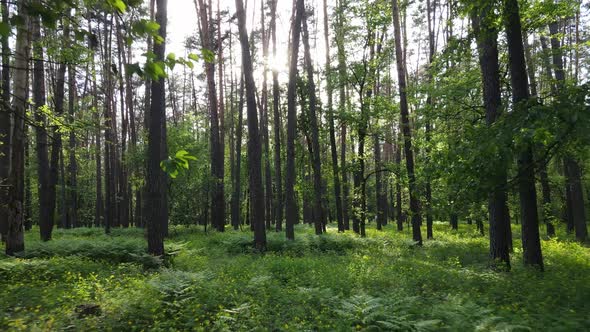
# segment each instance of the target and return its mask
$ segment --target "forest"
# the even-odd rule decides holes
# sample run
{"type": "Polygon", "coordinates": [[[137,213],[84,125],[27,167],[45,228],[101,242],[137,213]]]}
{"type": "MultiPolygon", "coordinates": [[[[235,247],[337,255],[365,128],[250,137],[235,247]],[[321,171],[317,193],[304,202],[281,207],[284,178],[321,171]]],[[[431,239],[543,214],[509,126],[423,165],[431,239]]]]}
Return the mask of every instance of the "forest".
{"type": "Polygon", "coordinates": [[[0,0],[0,238],[5,250],[0,256],[0,331],[590,331],[590,241],[586,216],[590,205],[590,2],[577,0],[0,0]]]}

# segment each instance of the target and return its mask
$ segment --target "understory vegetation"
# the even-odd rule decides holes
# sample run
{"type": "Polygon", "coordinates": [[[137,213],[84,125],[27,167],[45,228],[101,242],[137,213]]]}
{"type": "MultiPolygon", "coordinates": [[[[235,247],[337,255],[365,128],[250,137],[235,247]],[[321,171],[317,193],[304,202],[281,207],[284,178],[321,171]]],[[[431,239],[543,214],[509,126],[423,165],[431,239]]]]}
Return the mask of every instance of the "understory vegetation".
{"type": "MultiPolygon", "coordinates": [[[[35,230],[26,233],[28,248],[21,258],[0,258],[0,330],[68,330],[131,331],[151,329],[155,331],[186,330],[229,331],[252,330],[295,331],[325,330],[406,331],[507,331],[548,330],[581,331],[590,327],[590,282],[590,251],[571,236],[558,231],[557,237],[541,241],[546,269],[544,273],[515,263],[510,273],[494,272],[489,267],[488,238],[481,236],[474,225],[461,225],[457,231],[450,230],[448,224],[435,223],[436,238],[416,247],[406,233],[394,231],[393,224],[378,232],[369,224],[367,239],[351,233],[340,234],[331,226],[323,236],[315,236],[313,227],[301,225],[296,227],[297,240],[289,241],[280,233],[268,233],[267,251],[261,254],[253,249],[249,231],[204,232],[202,227],[172,226],[166,246],[167,255],[160,259],[146,254],[146,243],[143,229],[113,229],[111,235],[105,235],[101,228],[82,228],[56,231],[52,242],[40,242],[35,230]]],[[[522,260],[519,227],[513,226],[514,249],[513,262],[522,260]]]]}

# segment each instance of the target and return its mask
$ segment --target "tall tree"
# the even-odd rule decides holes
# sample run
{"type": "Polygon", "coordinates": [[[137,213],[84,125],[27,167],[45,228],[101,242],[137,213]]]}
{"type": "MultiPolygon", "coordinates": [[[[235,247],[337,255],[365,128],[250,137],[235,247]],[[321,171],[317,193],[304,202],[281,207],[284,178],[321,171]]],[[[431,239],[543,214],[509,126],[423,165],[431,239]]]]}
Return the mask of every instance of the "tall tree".
{"type": "MultiPolygon", "coordinates": [[[[281,164],[281,132],[282,124],[280,110],[280,88],[278,78],[278,68],[272,68],[273,90],[273,112],[274,146],[274,154],[275,182],[274,213],[275,224],[277,232],[282,231],[283,215],[284,210],[282,169],[281,164]]],[[[276,12],[278,0],[271,0],[271,19],[270,24],[272,43],[273,58],[277,60],[276,21],[276,12]]]]}
{"type": "MultiPolygon", "coordinates": [[[[339,0],[337,8],[337,19],[336,40],[337,48],[338,70],[339,98],[339,112],[344,113],[346,109],[346,103],[347,99],[346,92],[347,81],[346,62],[346,53],[344,43],[345,36],[344,13],[344,0],[339,0]]],[[[342,215],[344,227],[344,230],[350,230],[349,219],[349,184],[346,167],[347,128],[346,122],[341,120],[341,129],[340,138],[341,142],[340,161],[340,167],[342,179],[342,215]]]]}
{"type": "Polygon", "coordinates": [[[261,0],[261,22],[263,61],[263,75],[261,96],[260,100],[261,104],[260,111],[261,115],[260,120],[261,133],[264,147],[264,161],[265,205],[265,220],[266,228],[270,229],[273,216],[272,215],[272,199],[273,195],[272,180],[270,161],[270,147],[268,125],[268,70],[269,48],[269,43],[270,31],[268,31],[265,22],[266,13],[265,10],[265,1],[261,0]]]}
{"type": "MultiPolygon", "coordinates": [[[[524,264],[535,266],[543,271],[543,260],[540,243],[536,194],[532,146],[530,142],[524,142],[518,157],[518,186],[520,201],[523,254],[524,264]]],[[[509,54],[509,61],[511,77],[512,99],[515,108],[527,112],[526,105],[529,95],[521,25],[519,8],[517,0],[504,0],[503,6],[504,22],[506,31],[509,54]]]]}
{"type": "Polygon", "coordinates": [[[400,13],[398,1],[393,0],[393,19],[396,60],[398,76],[398,85],[400,97],[401,128],[404,146],[404,152],[406,160],[406,166],[409,183],[410,207],[412,222],[412,227],[413,239],[418,245],[422,245],[422,237],[420,229],[421,218],[420,207],[416,185],[416,180],[413,151],[412,146],[412,140],[407,98],[406,69],[404,54],[402,47],[400,20],[400,13]]]}
{"type": "Polygon", "coordinates": [[[242,66],[244,74],[248,120],[248,153],[249,175],[249,185],[251,205],[250,214],[251,220],[254,224],[254,244],[255,248],[261,251],[266,250],[266,236],[263,216],[264,208],[264,201],[262,185],[262,174],[261,157],[262,149],[260,140],[257,111],[256,110],[256,89],[253,74],[253,66],[250,52],[250,48],[246,26],[246,19],[245,12],[242,0],[235,0],[238,22],[239,36],[242,54],[242,66]]]}
{"type": "MultiPolygon", "coordinates": [[[[163,238],[164,238],[168,215],[167,211],[168,207],[166,198],[167,182],[166,174],[160,167],[160,162],[165,159],[165,153],[164,148],[166,144],[165,130],[166,126],[165,78],[162,76],[151,81],[151,97],[148,134],[147,190],[146,205],[148,214],[146,215],[147,221],[148,252],[153,255],[160,256],[164,254],[163,238]]],[[[156,0],[156,21],[159,25],[159,34],[164,40],[159,43],[155,42],[153,46],[153,52],[155,55],[155,61],[163,61],[165,58],[167,19],[167,0],[156,0]]]]}
{"type": "MultiPolygon", "coordinates": [[[[500,116],[501,104],[500,76],[497,39],[497,31],[493,22],[494,18],[491,14],[493,4],[487,1],[479,10],[472,13],[472,23],[478,48],[480,70],[482,74],[483,93],[486,112],[486,122],[488,126],[492,126],[500,116]]],[[[504,263],[508,269],[510,268],[509,249],[509,234],[507,230],[510,226],[508,211],[506,190],[507,182],[507,169],[506,160],[502,160],[501,166],[493,177],[495,187],[488,200],[488,206],[490,229],[490,256],[492,260],[504,263]]]]}
{"type": "MultiPolygon", "coordinates": [[[[11,135],[12,111],[10,105],[10,55],[11,53],[8,34],[1,35],[2,57],[2,95],[2,105],[0,108],[0,197],[0,237],[4,243],[7,232],[8,220],[8,212],[9,188],[8,180],[11,167],[11,135]]],[[[2,22],[8,22],[9,18],[9,8],[6,0],[1,0],[2,22]]]]}
{"type": "MultiPolygon", "coordinates": [[[[219,107],[215,82],[215,64],[210,61],[205,61],[205,72],[207,77],[207,81],[210,116],[210,133],[211,173],[214,184],[211,193],[211,221],[213,226],[219,231],[223,232],[225,227],[225,211],[223,178],[224,174],[224,160],[222,147],[220,137],[219,107]]],[[[203,48],[213,51],[214,47],[214,41],[210,31],[210,24],[208,14],[208,9],[203,0],[198,0],[198,5],[201,29],[201,40],[203,48]]]]}
{"type": "Polygon", "coordinates": [[[310,126],[311,134],[312,151],[311,152],[312,158],[314,197],[314,208],[315,218],[314,220],[315,232],[318,236],[323,233],[323,229],[322,225],[324,218],[324,212],[322,204],[322,198],[323,192],[322,188],[321,165],[320,152],[319,133],[317,113],[316,109],[317,105],[317,101],[314,78],[314,73],[309,42],[309,36],[307,24],[307,14],[302,21],[302,28],[305,64],[307,75],[307,80],[309,104],[309,114],[308,118],[310,126]]]}
{"type": "Polygon", "coordinates": [[[330,52],[329,19],[327,5],[327,0],[323,0],[324,29],[325,54],[326,53],[325,61],[327,106],[327,112],[329,129],[330,149],[331,153],[332,169],[334,181],[334,189],[337,223],[339,232],[344,232],[345,229],[342,212],[342,204],[341,189],[340,174],[338,166],[338,154],[336,144],[333,103],[333,82],[330,52]]]}
{"type": "Polygon", "coordinates": [[[296,179],[295,166],[295,147],[296,125],[296,118],[297,68],[300,38],[301,26],[305,8],[302,0],[296,0],[291,28],[290,58],[289,69],[289,77],[287,93],[287,156],[285,186],[286,224],[286,235],[287,239],[294,240],[294,225],[298,223],[299,215],[298,209],[296,203],[294,188],[296,179]]]}
{"type": "MultiPolygon", "coordinates": [[[[76,157],[76,134],[74,130],[71,130],[69,134],[69,158],[68,171],[69,175],[68,180],[69,194],[67,198],[67,208],[69,212],[70,220],[70,227],[78,227],[78,202],[77,169],[78,169],[76,157]]],[[[68,113],[70,126],[73,127],[75,119],[76,86],[76,81],[75,68],[71,63],[68,67],[68,113]]]]}
{"type": "Polygon", "coordinates": [[[18,12],[23,21],[17,28],[17,32],[15,48],[14,66],[20,69],[14,72],[13,85],[14,91],[12,109],[14,116],[12,122],[11,139],[2,142],[10,144],[10,157],[8,178],[9,194],[7,203],[8,207],[7,212],[6,254],[11,256],[24,250],[24,186],[25,170],[24,166],[25,152],[25,124],[28,90],[28,77],[30,50],[29,26],[30,18],[27,10],[29,2],[25,0],[19,3],[18,12]]]}
{"type": "Polygon", "coordinates": [[[41,38],[40,18],[33,18],[33,25],[34,56],[33,83],[33,98],[35,110],[34,112],[35,116],[36,150],[37,161],[39,208],[39,224],[41,240],[46,241],[51,240],[54,223],[54,217],[51,211],[49,199],[49,167],[48,140],[46,128],[47,125],[46,116],[43,109],[46,105],[45,72],[43,48],[41,38]]]}
{"type": "MultiPolygon", "coordinates": [[[[436,7],[436,1],[426,0],[427,9],[428,41],[429,48],[428,59],[428,66],[431,67],[434,59],[435,50],[436,46],[435,37],[436,7]]],[[[430,179],[428,177],[426,180],[425,196],[426,200],[426,213],[427,239],[432,239],[433,237],[432,197],[432,191],[430,179]]],[[[425,136],[427,143],[429,143],[431,139],[431,125],[428,114],[426,117],[425,136]]],[[[434,103],[431,93],[429,93],[426,102],[428,106],[427,109],[431,110],[434,103]]],[[[428,69],[428,83],[432,84],[434,83],[432,71],[432,67],[428,69]]],[[[426,155],[427,161],[430,152],[427,147],[426,155]]]]}
{"type": "MultiPolygon", "coordinates": [[[[568,195],[566,195],[567,205],[567,215],[574,227],[576,239],[582,243],[587,239],[588,235],[586,224],[586,216],[581,176],[581,169],[579,163],[574,156],[567,151],[563,161],[564,165],[564,170],[568,195]]],[[[563,54],[558,36],[558,22],[555,21],[549,24],[549,29],[551,36],[551,45],[557,92],[563,91],[565,84],[565,74],[563,62],[563,54]]]]}

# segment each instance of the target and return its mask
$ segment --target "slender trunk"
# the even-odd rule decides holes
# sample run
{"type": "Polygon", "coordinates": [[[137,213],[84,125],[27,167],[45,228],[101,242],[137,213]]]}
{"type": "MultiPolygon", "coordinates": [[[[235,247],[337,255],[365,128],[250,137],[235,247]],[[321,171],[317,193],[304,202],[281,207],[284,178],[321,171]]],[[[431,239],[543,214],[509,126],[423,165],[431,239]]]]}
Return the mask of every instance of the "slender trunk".
{"type": "Polygon", "coordinates": [[[250,48],[246,26],[246,20],[244,8],[242,0],[236,0],[239,33],[242,55],[242,67],[244,70],[244,75],[248,121],[248,153],[249,175],[249,183],[251,203],[251,220],[255,224],[254,237],[254,245],[257,250],[262,251],[266,250],[266,239],[265,226],[263,220],[264,202],[262,185],[261,146],[255,96],[256,90],[253,74],[253,66],[250,52],[250,48]]]}
{"type": "MultiPolygon", "coordinates": [[[[72,130],[69,135],[69,163],[68,167],[69,173],[69,184],[68,182],[69,192],[68,207],[70,219],[70,227],[78,227],[78,201],[77,178],[76,142],[76,136],[74,131],[72,130]]],[[[68,65],[68,81],[69,85],[68,94],[68,104],[70,125],[73,126],[75,117],[74,110],[76,90],[75,75],[75,70],[73,65],[68,65]]]]}
{"type": "Polygon", "coordinates": [[[92,71],[93,75],[92,84],[92,102],[94,114],[93,115],[93,119],[96,126],[95,139],[95,150],[96,172],[96,182],[95,217],[94,223],[95,227],[100,227],[104,222],[104,205],[103,198],[102,159],[101,128],[101,120],[100,113],[98,109],[98,93],[95,62],[94,61],[94,57],[92,57],[92,71]]]}
{"type": "MultiPolygon", "coordinates": [[[[551,220],[552,218],[551,198],[550,193],[551,192],[547,172],[547,167],[546,162],[541,162],[538,167],[539,169],[539,174],[542,191],[542,217],[546,227],[547,236],[551,237],[555,235],[554,227],[551,220]]],[[[528,38],[524,35],[524,43],[525,57],[527,64],[527,72],[529,79],[529,83],[531,95],[534,99],[538,98],[537,82],[536,79],[534,62],[533,61],[531,47],[528,42],[528,38]]],[[[542,149],[542,144],[538,146],[542,149]]]]}
{"type": "MultiPolygon", "coordinates": [[[[3,105],[0,109],[0,139],[2,143],[0,146],[0,237],[3,243],[7,234],[8,228],[8,202],[10,197],[8,184],[8,180],[11,168],[11,148],[12,114],[10,109],[3,105]]],[[[8,34],[1,35],[2,57],[2,100],[4,104],[9,104],[11,95],[10,86],[10,55],[11,53],[8,34]]],[[[9,18],[9,8],[7,4],[7,0],[1,0],[2,22],[8,22],[9,18]]]]}
{"type": "MultiPolygon", "coordinates": [[[[566,180],[566,185],[568,189],[569,195],[566,195],[567,203],[566,205],[569,224],[573,225],[577,241],[583,242],[587,239],[588,235],[586,224],[586,217],[581,176],[581,169],[579,163],[576,159],[570,152],[566,152],[564,159],[564,165],[566,180]]],[[[552,22],[549,26],[551,37],[551,45],[553,56],[553,63],[554,67],[557,91],[559,94],[565,85],[565,79],[562,50],[559,39],[557,38],[558,28],[557,22],[552,22]]]]}
{"type": "Polygon", "coordinates": [[[402,50],[399,16],[399,9],[398,0],[393,0],[393,14],[396,58],[398,77],[398,82],[400,97],[400,105],[401,123],[404,145],[404,149],[406,161],[406,166],[409,182],[410,207],[412,222],[412,227],[413,239],[418,245],[422,245],[422,236],[420,230],[420,224],[421,220],[419,200],[417,196],[416,179],[414,169],[414,157],[412,147],[411,129],[410,124],[408,108],[406,86],[406,74],[405,63],[402,50]]]}
{"type": "Polygon", "coordinates": [[[117,35],[118,67],[120,68],[118,76],[119,86],[120,115],[121,119],[121,145],[120,159],[116,159],[119,164],[118,169],[118,183],[117,193],[118,215],[119,225],[125,228],[129,227],[130,218],[129,217],[129,203],[128,178],[128,167],[126,162],[127,150],[127,140],[129,128],[129,122],[127,109],[129,100],[126,96],[126,89],[125,85],[127,84],[125,71],[126,63],[124,60],[125,50],[122,34],[118,18],[116,19],[117,35]]]}
{"type": "MultiPolygon", "coordinates": [[[[337,15],[338,27],[336,31],[337,56],[338,60],[338,73],[339,95],[339,112],[343,113],[346,108],[346,86],[347,82],[346,65],[346,58],[344,42],[344,17],[343,12],[344,8],[341,0],[338,3],[337,15]]],[[[342,179],[342,217],[344,230],[350,230],[349,219],[349,212],[348,208],[349,204],[349,186],[346,168],[346,148],[347,126],[345,122],[341,120],[341,128],[340,137],[341,141],[340,162],[340,167],[342,179]]]]}
{"type": "Polygon", "coordinates": [[[326,78],[327,110],[329,130],[330,148],[331,152],[333,179],[334,177],[334,189],[337,223],[339,232],[344,232],[345,230],[343,218],[341,188],[340,177],[338,165],[338,155],[336,145],[333,103],[333,98],[332,73],[330,53],[329,23],[329,19],[327,7],[327,0],[323,0],[324,29],[324,36],[326,55],[326,78]]]}
{"type": "Polygon", "coordinates": [[[49,204],[49,165],[48,142],[46,127],[47,123],[45,114],[41,108],[46,105],[45,72],[43,57],[43,49],[40,43],[41,36],[39,19],[35,18],[33,24],[34,55],[35,59],[33,73],[33,98],[35,105],[35,120],[37,124],[35,127],[38,182],[39,218],[40,237],[42,241],[46,241],[51,240],[54,221],[49,204]]]}
{"type": "Polygon", "coordinates": [[[261,0],[261,23],[263,60],[263,75],[261,96],[260,119],[260,126],[264,147],[264,177],[265,187],[264,191],[265,195],[265,221],[266,229],[270,230],[273,217],[272,214],[272,201],[273,193],[270,160],[270,148],[268,126],[268,69],[269,39],[270,35],[267,31],[265,20],[266,12],[265,14],[264,5],[265,1],[261,0]]]}
{"type": "Polygon", "coordinates": [[[386,225],[387,215],[387,208],[384,202],[385,198],[384,189],[384,184],[382,180],[382,174],[381,170],[383,166],[382,167],[381,149],[381,145],[379,141],[379,137],[376,133],[373,137],[374,149],[375,175],[375,185],[377,214],[376,217],[376,224],[377,230],[382,230],[382,226],[386,225]]]}
{"type": "Polygon", "coordinates": [[[403,231],[402,193],[401,180],[401,131],[399,131],[397,136],[395,150],[395,162],[397,171],[396,174],[396,215],[397,231],[403,231]]]}
{"type": "Polygon", "coordinates": [[[240,195],[241,191],[241,171],[242,151],[241,153],[242,145],[243,121],[244,91],[244,84],[243,73],[240,73],[239,104],[238,102],[238,122],[236,130],[235,146],[236,154],[235,182],[232,199],[232,224],[235,230],[237,230],[241,224],[241,215],[240,211],[241,201],[240,195]]]}
{"type": "MultiPolygon", "coordinates": [[[[274,210],[276,232],[282,231],[283,216],[284,208],[282,179],[281,156],[281,132],[282,124],[280,110],[280,90],[278,78],[278,70],[274,67],[272,72],[273,86],[273,110],[274,148],[275,188],[275,193],[274,201],[275,205],[274,210]]],[[[273,0],[271,3],[271,20],[270,25],[273,51],[273,56],[276,60],[277,55],[276,38],[276,9],[278,0],[273,0]]]]}
{"type": "MultiPolygon", "coordinates": [[[[210,113],[210,132],[211,174],[213,181],[213,190],[211,190],[211,224],[219,231],[224,232],[224,219],[225,210],[224,212],[223,177],[223,154],[220,137],[219,116],[219,109],[216,86],[215,85],[215,64],[211,62],[204,63],[207,80],[208,96],[210,113]]],[[[198,0],[198,11],[200,19],[201,38],[201,42],[204,48],[209,50],[213,50],[213,40],[210,31],[210,25],[207,8],[203,0],[198,0]]]]}
{"type": "Polygon", "coordinates": [[[304,4],[302,0],[296,0],[295,12],[293,16],[294,17],[291,28],[291,34],[289,76],[287,98],[287,145],[285,190],[286,220],[286,235],[287,239],[294,240],[294,225],[298,223],[299,215],[298,209],[296,203],[294,188],[296,179],[295,166],[295,153],[296,119],[296,87],[297,66],[299,49],[301,24],[305,9],[304,4]]]}
{"type": "MultiPolygon", "coordinates": [[[[52,144],[50,166],[50,181],[49,188],[50,214],[54,215],[57,204],[56,187],[59,180],[60,158],[62,147],[62,137],[58,127],[54,125],[52,132],[52,144]]],[[[57,70],[53,101],[55,108],[55,115],[59,117],[63,115],[64,111],[65,79],[66,65],[65,63],[60,63],[57,70]]],[[[65,227],[67,223],[67,217],[63,210],[60,212],[60,220],[57,227],[65,227]]],[[[64,23],[64,27],[63,44],[67,43],[69,32],[69,24],[64,23]]]]}
{"type": "MultiPolygon", "coordinates": [[[[427,15],[429,48],[428,63],[429,67],[428,74],[428,80],[430,84],[433,84],[433,75],[431,66],[434,58],[435,50],[435,35],[434,30],[436,15],[436,1],[431,4],[431,0],[427,0],[427,15]]],[[[433,228],[432,205],[432,190],[429,175],[427,175],[425,192],[426,204],[426,215],[427,239],[433,239],[433,228]]],[[[429,119],[430,115],[426,114],[425,137],[427,145],[426,152],[426,159],[428,162],[429,158],[430,150],[428,146],[431,140],[431,124],[429,119]]],[[[427,110],[431,110],[434,106],[433,99],[429,92],[427,99],[427,110]]]]}
{"type": "Polygon", "coordinates": [[[316,108],[317,102],[315,88],[314,75],[309,42],[309,37],[307,23],[307,16],[302,21],[302,28],[304,51],[304,55],[307,74],[309,105],[309,118],[311,132],[312,154],[313,181],[314,187],[314,209],[315,217],[314,222],[316,235],[321,235],[323,231],[324,210],[322,204],[322,193],[321,162],[320,155],[319,132],[316,108]]]}
{"type": "MultiPolygon", "coordinates": [[[[525,265],[531,265],[543,270],[543,262],[539,234],[533,156],[531,142],[525,142],[518,157],[518,173],[519,179],[518,183],[520,200],[523,255],[525,265]]],[[[509,62],[511,75],[512,97],[515,108],[527,107],[525,104],[529,97],[521,27],[519,9],[517,0],[504,0],[504,21],[506,30],[509,53],[509,62]]]]}

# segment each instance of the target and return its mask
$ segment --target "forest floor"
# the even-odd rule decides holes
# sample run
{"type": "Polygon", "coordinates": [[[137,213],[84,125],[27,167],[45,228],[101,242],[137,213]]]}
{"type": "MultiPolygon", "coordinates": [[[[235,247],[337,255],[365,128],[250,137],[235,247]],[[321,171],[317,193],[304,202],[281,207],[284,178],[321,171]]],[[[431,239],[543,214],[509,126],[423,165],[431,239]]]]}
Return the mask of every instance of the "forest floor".
{"type": "Polygon", "coordinates": [[[324,236],[315,236],[311,227],[297,225],[295,242],[286,241],[282,233],[268,232],[268,251],[262,255],[251,251],[252,236],[249,232],[228,230],[224,233],[206,233],[199,227],[173,227],[165,244],[169,257],[163,263],[145,254],[146,241],[142,229],[113,229],[111,236],[105,236],[102,229],[57,230],[52,241],[45,243],[39,242],[37,229],[26,234],[27,250],[24,259],[0,257],[0,330],[107,330],[122,331],[126,330],[303,331],[351,330],[392,331],[450,330],[479,331],[579,331],[590,330],[590,247],[578,245],[563,233],[556,239],[542,241],[546,272],[542,273],[522,266],[519,226],[513,228],[515,252],[512,257],[512,272],[493,272],[488,267],[488,239],[477,234],[474,225],[461,225],[459,231],[451,231],[447,224],[435,224],[435,240],[426,241],[423,247],[413,247],[407,230],[399,234],[390,224],[381,233],[369,226],[367,238],[360,238],[351,233],[338,234],[332,226],[324,236]]]}

